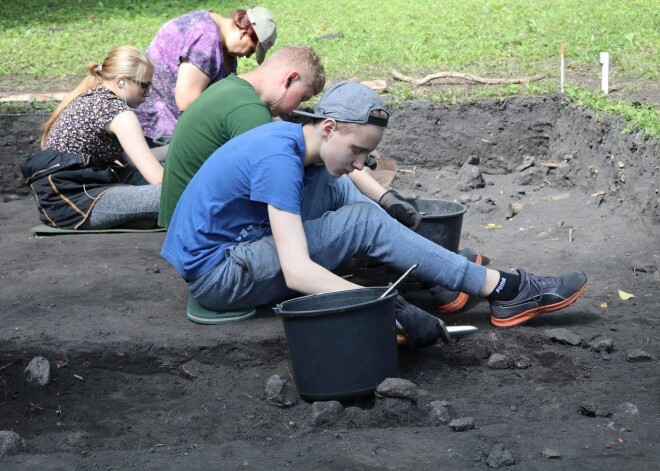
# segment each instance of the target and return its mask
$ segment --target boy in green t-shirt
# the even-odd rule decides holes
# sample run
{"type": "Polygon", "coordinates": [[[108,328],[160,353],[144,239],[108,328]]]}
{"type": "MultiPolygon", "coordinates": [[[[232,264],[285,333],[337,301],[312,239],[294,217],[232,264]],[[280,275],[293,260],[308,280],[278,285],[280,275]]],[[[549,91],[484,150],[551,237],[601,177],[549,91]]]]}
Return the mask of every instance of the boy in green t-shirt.
{"type": "MultiPolygon", "coordinates": [[[[303,102],[322,91],[325,83],[325,72],[318,55],[310,47],[293,45],[280,48],[256,69],[241,75],[231,75],[208,88],[182,115],[171,139],[163,178],[158,223],[161,227],[168,227],[178,200],[191,179],[210,155],[229,140],[249,130],[272,121],[272,117],[288,115],[303,102]]],[[[363,172],[357,172],[350,178],[363,194],[377,202],[392,216],[408,227],[417,228],[422,218],[413,207],[392,190],[387,191],[370,176],[363,172]]]]}

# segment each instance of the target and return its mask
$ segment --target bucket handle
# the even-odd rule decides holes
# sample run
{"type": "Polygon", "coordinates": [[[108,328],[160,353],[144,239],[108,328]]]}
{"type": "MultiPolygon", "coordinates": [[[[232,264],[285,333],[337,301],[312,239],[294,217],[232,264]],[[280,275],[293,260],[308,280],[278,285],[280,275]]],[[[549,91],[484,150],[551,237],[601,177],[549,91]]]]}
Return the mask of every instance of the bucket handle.
{"type": "Polygon", "coordinates": [[[384,298],[392,292],[398,285],[418,267],[418,263],[415,263],[398,279],[380,296],[380,299],[384,298]]]}

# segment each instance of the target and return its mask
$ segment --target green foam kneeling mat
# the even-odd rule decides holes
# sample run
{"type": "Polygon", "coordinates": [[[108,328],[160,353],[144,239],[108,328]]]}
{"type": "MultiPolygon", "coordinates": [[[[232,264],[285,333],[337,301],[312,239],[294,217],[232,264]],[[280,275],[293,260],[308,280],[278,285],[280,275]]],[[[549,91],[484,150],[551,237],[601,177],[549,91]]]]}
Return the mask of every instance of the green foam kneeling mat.
{"type": "Polygon", "coordinates": [[[250,309],[230,311],[211,311],[201,306],[192,295],[189,294],[187,306],[187,318],[193,322],[201,324],[219,324],[236,322],[248,319],[252,317],[256,314],[256,309],[250,309]]]}
{"type": "Polygon", "coordinates": [[[67,229],[57,228],[41,224],[30,229],[30,232],[37,236],[47,236],[73,234],[93,234],[116,233],[142,233],[165,232],[165,228],[138,229],[126,228],[92,229],[87,230],[79,229],[67,229]]]}

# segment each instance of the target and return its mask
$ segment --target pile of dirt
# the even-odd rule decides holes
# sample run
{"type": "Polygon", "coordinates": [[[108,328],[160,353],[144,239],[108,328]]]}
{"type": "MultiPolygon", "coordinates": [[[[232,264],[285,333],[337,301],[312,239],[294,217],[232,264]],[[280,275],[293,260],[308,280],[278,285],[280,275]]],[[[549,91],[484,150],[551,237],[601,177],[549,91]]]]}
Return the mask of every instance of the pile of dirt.
{"type": "MultiPolygon", "coordinates": [[[[575,269],[585,270],[590,279],[587,291],[572,307],[508,330],[490,326],[487,303],[472,298],[464,311],[443,318],[449,325],[470,324],[479,327],[479,333],[419,351],[399,350],[401,376],[416,386],[415,400],[396,402],[369,397],[334,407],[299,401],[284,407],[274,404],[266,387],[273,374],[293,384],[281,322],[266,306],[250,321],[222,326],[199,326],[185,319],[186,289],[174,271],[159,256],[163,234],[103,234],[34,238],[28,229],[39,222],[36,209],[18,172],[19,157],[36,147],[43,116],[0,116],[0,191],[7,201],[0,204],[0,293],[0,463],[10,469],[111,468],[131,469],[308,468],[481,469],[519,464],[526,469],[607,469],[650,468],[660,457],[658,410],[659,255],[658,142],[633,135],[621,135],[621,123],[566,104],[556,96],[446,105],[421,102],[404,103],[395,110],[380,151],[400,163],[394,187],[404,194],[459,200],[466,205],[461,245],[478,247],[496,268],[523,266],[537,273],[555,274],[575,269]],[[35,356],[45,357],[51,366],[50,381],[42,387],[27,381],[25,369],[35,356]],[[463,418],[469,430],[450,426],[447,420],[463,418]],[[636,296],[624,301],[619,290],[636,296]],[[1,431],[14,431],[25,441],[1,431]]],[[[381,266],[352,266],[355,281],[377,285],[393,275],[381,266]]],[[[435,298],[425,287],[407,283],[404,295],[433,313],[435,298]]]]}

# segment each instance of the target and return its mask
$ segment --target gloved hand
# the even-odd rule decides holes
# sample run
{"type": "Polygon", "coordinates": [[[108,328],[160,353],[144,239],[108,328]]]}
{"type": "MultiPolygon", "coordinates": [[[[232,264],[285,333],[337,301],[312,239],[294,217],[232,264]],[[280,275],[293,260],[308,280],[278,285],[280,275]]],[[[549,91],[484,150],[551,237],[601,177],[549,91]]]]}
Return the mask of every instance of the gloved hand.
{"type": "Polygon", "coordinates": [[[422,215],[396,191],[392,189],[384,193],[379,200],[379,205],[392,217],[401,223],[415,231],[418,228],[422,221],[422,215]]]}
{"type": "Polygon", "coordinates": [[[408,345],[413,348],[419,348],[429,346],[435,344],[439,339],[446,345],[449,341],[449,334],[443,321],[428,313],[405,301],[400,295],[395,298],[395,318],[401,325],[408,340],[408,345]]]}

